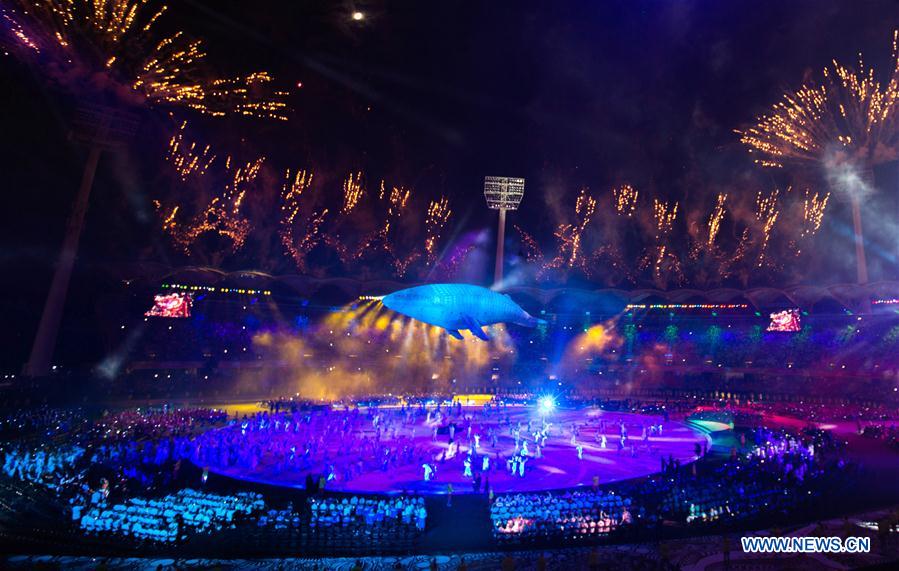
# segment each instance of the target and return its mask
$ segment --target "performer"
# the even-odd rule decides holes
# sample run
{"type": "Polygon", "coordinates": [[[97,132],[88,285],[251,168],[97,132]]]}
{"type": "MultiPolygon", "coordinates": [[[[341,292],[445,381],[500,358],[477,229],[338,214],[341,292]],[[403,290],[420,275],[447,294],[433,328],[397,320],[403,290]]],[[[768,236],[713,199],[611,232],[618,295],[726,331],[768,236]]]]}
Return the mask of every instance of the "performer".
{"type": "Polygon", "coordinates": [[[467,478],[473,477],[471,467],[472,463],[470,455],[465,458],[463,462],[464,470],[463,476],[467,478]]]}
{"type": "Polygon", "coordinates": [[[422,467],[424,471],[424,481],[428,483],[431,479],[433,473],[433,469],[430,464],[423,464],[422,467]]]}
{"type": "Polygon", "coordinates": [[[577,450],[578,459],[581,460],[582,460],[583,456],[583,446],[580,444],[578,444],[576,448],[577,450]]]}

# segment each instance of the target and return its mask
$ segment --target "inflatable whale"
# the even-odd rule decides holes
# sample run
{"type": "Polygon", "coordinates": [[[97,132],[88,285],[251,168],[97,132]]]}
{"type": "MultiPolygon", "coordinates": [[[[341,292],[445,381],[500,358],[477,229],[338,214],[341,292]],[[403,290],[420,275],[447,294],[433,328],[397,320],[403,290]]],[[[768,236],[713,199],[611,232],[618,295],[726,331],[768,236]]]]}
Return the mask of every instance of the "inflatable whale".
{"type": "Polygon", "coordinates": [[[401,290],[385,296],[381,300],[386,307],[396,312],[422,322],[445,329],[448,334],[458,339],[463,339],[460,330],[468,330],[475,336],[485,341],[490,339],[483,329],[484,326],[500,323],[512,323],[528,327],[533,327],[546,321],[531,316],[507,295],[498,293],[483,287],[465,284],[431,284],[401,290]]]}

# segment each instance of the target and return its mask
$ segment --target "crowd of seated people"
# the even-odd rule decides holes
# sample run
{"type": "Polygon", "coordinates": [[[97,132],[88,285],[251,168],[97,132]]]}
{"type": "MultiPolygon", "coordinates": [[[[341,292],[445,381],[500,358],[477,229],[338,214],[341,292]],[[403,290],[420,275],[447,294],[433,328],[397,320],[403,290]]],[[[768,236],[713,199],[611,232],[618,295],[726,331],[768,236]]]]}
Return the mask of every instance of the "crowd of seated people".
{"type": "MultiPolygon", "coordinates": [[[[225,412],[206,409],[143,409],[109,414],[70,433],[69,443],[2,446],[2,468],[6,477],[40,483],[54,489],[69,505],[79,530],[104,536],[110,534],[166,543],[177,541],[188,533],[223,529],[244,520],[253,530],[295,530],[298,545],[329,549],[352,548],[362,542],[394,547],[412,544],[426,527],[427,513],[423,498],[312,497],[301,511],[268,507],[257,494],[225,496],[186,489],[178,490],[172,474],[182,460],[192,460],[200,466],[259,461],[267,447],[277,446],[284,469],[310,466],[301,459],[308,446],[310,456],[316,455],[316,437],[331,431],[347,440],[332,461],[359,447],[359,440],[347,436],[359,425],[389,432],[418,414],[415,408],[390,409],[382,415],[352,414],[336,422],[328,412],[272,402],[275,412],[231,421],[226,430],[209,430],[229,423],[225,412]],[[298,438],[301,445],[294,451],[287,445],[298,438]]],[[[740,454],[734,448],[731,459],[697,471],[695,465],[674,468],[661,475],[600,490],[502,495],[489,508],[493,533],[499,542],[596,539],[628,530],[639,530],[665,521],[684,526],[742,521],[770,513],[784,514],[820,497],[813,483],[840,472],[823,464],[822,454],[840,446],[828,432],[810,426],[799,433],[758,427],[744,434],[740,454]]],[[[828,415],[817,406],[804,409],[792,402],[790,412],[823,419],[828,415]]],[[[856,418],[873,418],[882,413],[834,408],[833,412],[856,418]]],[[[642,405],[635,401],[620,404],[629,410],[642,405]]],[[[880,428],[895,439],[895,428],[880,428]]],[[[54,415],[40,412],[37,417],[51,419],[54,415]]],[[[362,443],[374,447],[377,438],[362,443]]],[[[333,470],[337,477],[345,477],[343,471],[333,470]]]]}
{"type": "Polygon", "coordinates": [[[211,302],[196,300],[193,312],[203,315],[203,319],[170,319],[146,318],[142,320],[143,334],[140,346],[135,356],[136,359],[148,361],[174,361],[178,360],[191,361],[214,359],[226,359],[249,360],[256,357],[259,346],[253,343],[253,338],[261,325],[277,323],[280,316],[272,313],[272,305],[265,303],[259,303],[249,297],[245,299],[220,300],[211,302]],[[249,315],[254,316],[250,322],[244,319],[249,315]]]}
{"type": "MultiPolygon", "coordinates": [[[[190,456],[192,437],[202,430],[215,426],[228,418],[224,412],[210,409],[174,409],[164,407],[152,409],[134,409],[106,415],[93,422],[82,412],[81,422],[71,422],[69,426],[78,428],[65,435],[57,435],[57,439],[66,438],[66,444],[48,442],[41,436],[42,445],[35,441],[39,435],[26,432],[27,425],[13,442],[0,447],[4,474],[11,478],[40,484],[53,491],[64,501],[74,501],[82,509],[99,504],[95,494],[101,494],[102,498],[123,502],[133,495],[152,495],[166,493],[177,478],[181,458],[190,456]],[[90,503],[77,500],[80,496],[95,496],[90,503]]],[[[42,411],[36,417],[48,419],[54,416],[42,411]]]]}
{"type": "Polygon", "coordinates": [[[408,496],[385,498],[371,498],[360,496],[338,498],[312,498],[308,499],[309,517],[309,537],[310,543],[337,547],[354,542],[364,541],[368,544],[396,547],[413,542],[425,529],[427,516],[424,499],[419,496],[408,496]]]}
{"type": "MultiPolygon", "coordinates": [[[[127,410],[106,415],[71,433],[70,440],[78,444],[36,447],[32,445],[8,446],[1,448],[4,473],[11,478],[37,482],[55,490],[59,498],[69,505],[72,518],[82,532],[104,536],[111,534],[148,541],[170,543],[183,539],[188,532],[210,531],[229,526],[239,514],[255,528],[293,529],[301,531],[305,538],[303,544],[324,546],[334,542],[355,546],[360,538],[397,545],[414,540],[425,529],[427,514],[422,497],[376,499],[357,497],[336,500],[316,499],[302,512],[266,508],[258,495],[242,494],[224,496],[187,489],[178,490],[174,475],[182,461],[202,458],[203,454],[222,452],[200,436],[227,422],[227,414],[216,410],[156,408],[127,410]]],[[[236,433],[240,434],[240,421],[233,421],[236,433]]],[[[258,429],[266,427],[261,419],[258,429]]]]}
{"type": "Polygon", "coordinates": [[[225,411],[199,408],[185,409],[173,409],[164,407],[153,409],[136,409],[105,416],[91,425],[91,429],[78,436],[85,446],[90,445],[90,463],[92,475],[108,478],[116,489],[126,488],[132,493],[157,493],[177,478],[181,460],[192,456],[195,449],[197,436],[208,429],[224,424],[228,417],[225,411]]]}
{"type": "MultiPolygon", "coordinates": [[[[777,488],[758,481],[741,479],[734,481],[716,478],[713,482],[705,479],[693,481],[680,482],[670,490],[659,504],[659,515],[662,519],[690,524],[708,523],[729,519],[734,520],[751,518],[764,510],[782,510],[789,506],[794,497],[777,488]]],[[[732,469],[721,474],[734,473],[732,469]]]]}
{"type": "Polygon", "coordinates": [[[228,418],[227,412],[218,409],[198,408],[171,408],[166,406],[156,408],[130,409],[106,415],[95,422],[91,431],[97,436],[108,441],[119,441],[133,439],[152,439],[199,431],[225,422],[228,418]]]}
{"type": "Polygon", "coordinates": [[[281,509],[271,508],[259,515],[256,521],[257,527],[262,528],[270,527],[276,530],[293,529],[295,530],[303,526],[307,525],[307,519],[294,509],[292,502],[288,502],[287,506],[281,509]]]}
{"type": "Polygon", "coordinates": [[[2,464],[3,471],[6,476],[24,481],[42,484],[51,489],[57,489],[73,480],[79,474],[76,464],[83,457],[85,449],[76,445],[67,445],[59,447],[53,447],[45,445],[33,450],[29,448],[6,444],[0,451],[3,457],[2,464]]]}
{"type": "Polygon", "coordinates": [[[785,517],[799,508],[819,499],[825,488],[832,492],[848,481],[846,463],[839,459],[824,459],[822,452],[836,451],[840,444],[825,430],[809,429],[796,433],[759,427],[742,437],[741,453],[734,447],[728,460],[706,464],[671,468],[647,479],[613,485],[613,491],[581,491],[555,495],[546,493],[512,494],[498,497],[491,507],[491,518],[494,535],[501,542],[537,541],[549,539],[567,541],[583,537],[599,537],[628,529],[635,532],[666,522],[684,526],[743,521],[766,515],[785,517]]]}
{"type": "Polygon", "coordinates": [[[233,524],[236,518],[264,512],[265,506],[261,494],[242,492],[225,496],[187,488],[157,499],[132,498],[123,503],[108,505],[104,502],[90,506],[84,512],[79,505],[73,506],[73,517],[85,532],[103,535],[112,533],[144,540],[170,543],[184,538],[187,532],[203,532],[216,531],[233,524]]]}
{"type": "Polygon", "coordinates": [[[86,417],[82,408],[59,408],[43,405],[38,407],[28,408],[17,408],[0,413],[0,439],[11,438],[18,439],[31,436],[52,437],[56,435],[66,433],[86,423],[86,417]]]}
{"type": "Polygon", "coordinates": [[[896,419],[899,415],[899,409],[884,402],[873,404],[861,404],[846,402],[823,403],[801,400],[797,402],[774,402],[754,403],[750,406],[758,412],[768,415],[781,415],[796,418],[810,422],[849,422],[854,423],[860,434],[865,423],[872,422],[879,422],[896,419]]]}
{"type": "Polygon", "coordinates": [[[244,532],[244,537],[254,539],[260,546],[273,540],[287,549],[319,552],[352,551],[360,545],[373,547],[382,552],[394,552],[410,549],[424,530],[427,522],[427,511],[423,498],[406,496],[387,498],[371,498],[359,496],[346,496],[337,498],[316,497],[308,500],[303,511],[298,511],[290,501],[280,509],[271,507],[256,519],[256,533],[244,532]]]}
{"type": "Polygon", "coordinates": [[[498,496],[491,506],[491,519],[494,537],[503,542],[514,542],[556,538],[569,540],[594,538],[607,535],[619,526],[631,523],[634,517],[631,512],[631,500],[615,493],[601,490],[584,490],[559,494],[541,493],[523,493],[498,496]]]}
{"type": "Polygon", "coordinates": [[[899,428],[894,424],[887,425],[883,424],[875,424],[864,427],[862,435],[867,438],[875,439],[885,442],[893,448],[899,451],[899,428]]]}

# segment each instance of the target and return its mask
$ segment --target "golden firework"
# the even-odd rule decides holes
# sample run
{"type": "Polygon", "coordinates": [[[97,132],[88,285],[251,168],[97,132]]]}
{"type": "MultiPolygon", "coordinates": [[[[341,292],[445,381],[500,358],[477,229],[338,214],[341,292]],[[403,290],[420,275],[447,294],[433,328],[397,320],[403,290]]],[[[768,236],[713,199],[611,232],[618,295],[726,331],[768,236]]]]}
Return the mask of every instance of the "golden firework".
{"type": "Polygon", "coordinates": [[[775,188],[772,192],[765,196],[760,190],[756,198],[756,206],[755,215],[757,220],[761,223],[762,237],[757,265],[760,267],[764,264],[772,231],[780,213],[778,205],[779,190],[775,188]]]}
{"type": "Polygon", "coordinates": [[[717,197],[717,202],[710,215],[708,222],[708,233],[707,244],[709,248],[715,247],[714,246],[715,241],[720,231],[721,225],[725,212],[725,203],[727,198],[727,194],[719,193],[717,197]]]}
{"type": "Polygon", "coordinates": [[[300,210],[300,200],[305,191],[309,189],[313,180],[313,173],[299,168],[292,176],[289,167],[285,172],[285,181],[282,187],[282,203],[281,210],[285,213],[282,217],[282,224],[292,224],[300,210]]]}
{"type": "Polygon", "coordinates": [[[657,238],[661,238],[670,233],[673,228],[673,224],[676,219],[679,205],[676,201],[673,205],[654,198],[653,203],[653,216],[655,221],[657,232],[657,238]]]}
{"type": "Polygon", "coordinates": [[[641,269],[651,268],[654,283],[659,287],[664,287],[669,275],[674,275],[679,283],[683,281],[683,273],[680,260],[668,243],[668,239],[678,215],[679,203],[671,203],[657,199],[653,199],[653,218],[656,232],[654,238],[654,246],[646,251],[643,255],[638,266],[641,269]]]}
{"type": "Polygon", "coordinates": [[[185,130],[187,126],[187,121],[183,121],[177,133],[170,139],[165,158],[173,167],[183,182],[193,175],[201,176],[205,174],[214,161],[216,157],[208,144],[201,149],[196,142],[188,142],[185,138],[185,130]]]}
{"type": "Polygon", "coordinates": [[[432,266],[436,260],[436,249],[441,233],[445,227],[452,213],[450,207],[448,198],[442,196],[440,199],[430,201],[426,214],[425,226],[426,230],[425,248],[427,263],[432,266]]]}
{"type": "Polygon", "coordinates": [[[281,194],[281,212],[279,234],[283,246],[299,270],[303,271],[307,270],[307,254],[321,241],[321,229],[328,213],[327,209],[312,214],[302,227],[303,232],[299,233],[299,215],[302,209],[301,200],[310,188],[314,178],[314,174],[304,169],[298,169],[293,172],[286,168],[281,194]]]}
{"type": "Polygon", "coordinates": [[[830,193],[826,193],[822,198],[816,191],[813,195],[807,188],[803,205],[803,229],[801,233],[802,236],[815,235],[820,228],[830,195],[830,193]]]}
{"type": "Polygon", "coordinates": [[[526,260],[530,263],[542,265],[544,261],[544,254],[537,241],[530,234],[525,231],[518,225],[514,225],[515,230],[518,232],[522,243],[525,249],[526,260]]]}
{"type": "Polygon", "coordinates": [[[596,208],[597,202],[593,197],[588,194],[587,189],[583,188],[580,192],[575,204],[575,210],[576,224],[560,224],[554,234],[559,242],[557,255],[545,266],[544,270],[554,269],[563,267],[570,268],[579,267],[588,275],[591,270],[589,257],[582,254],[582,240],[584,231],[591,220],[596,208]]]}
{"type": "Polygon", "coordinates": [[[156,21],[168,10],[166,5],[150,0],[13,0],[1,12],[9,45],[24,56],[36,58],[53,78],[82,95],[81,90],[105,89],[120,97],[130,89],[132,96],[125,96],[126,102],[185,107],[213,116],[242,115],[286,120],[285,92],[269,90],[272,79],[267,72],[256,72],[232,78],[213,77],[206,65],[206,53],[200,40],[189,39],[183,30],[154,39],[156,21]]]}
{"type": "Polygon", "coordinates": [[[780,167],[787,161],[831,161],[846,162],[865,168],[899,158],[899,36],[898,30],[893,35],[892,56],[892,71],[887,83],[881,83],[876,77],[875,70],[865,65],[860,54],[855,69],[833,60],[831,65],[823,70],[823,82],[805,84],[795,92],[786,92],[780,102],[775,103],[770,112],[759,117],[754,125],[745,130],[736,130],[751,153],[758,154],[757,163],[763,166],[780,167]]]}
{"type": "Polygon", "coordinates": [[[637,205],[639,193],[634,187],[629,184],[624,184],[623,186],[612,188],[613,202],[617,214],[631,217],[635,213],[637,205]]]}
{"type": "Polygon", "coordinates": [[[364,189],[362,183],[362,172],[360,171],[354,174],[352,173],[344,180],[343,187],[343,203],[341,213],[345,215],[353,211],[364,194],[364,189]]]}
{"type": "Polygon", "coordinates": [[[265,158],[261,157],[247,163],[233,171],[231,167],[231,157],[226,158],[228,180],[222,192],[216,196],[195,216],[185,223],[178,223],[177,214],[181,208],[179,204],[166,210],[159,201],[154,201],[162,220],[162,228],[187,255],[194,254],[193,248],[200,237],[209,232],[215,233],[229,240],[229,252],[234,253],[242,248],[251,229],[250,221],[240,212],[248,189],[258,176],[265,158]]]}

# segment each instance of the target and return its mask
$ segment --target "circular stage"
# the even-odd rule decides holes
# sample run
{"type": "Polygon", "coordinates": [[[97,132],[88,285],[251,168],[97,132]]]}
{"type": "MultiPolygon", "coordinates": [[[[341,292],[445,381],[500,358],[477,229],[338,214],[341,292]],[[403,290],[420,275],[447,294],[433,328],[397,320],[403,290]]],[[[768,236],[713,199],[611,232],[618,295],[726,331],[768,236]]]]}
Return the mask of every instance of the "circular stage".
{"type": "Polygon", "coordinates": [[[697,459],[697,443],[704,449],[709,440],[705,433],[678,422],[666,421],[660,416],[605,411],[595,408],[545,410],[530,406],[442,408],[438,413],[433,406],[426,410],[393,408],[302,411],[262,415],[205,433],[200,439],[199,459],[213,473],[237,479],[289,487],[305,487],[307,476],[327,475],[327,490],[360,493],[447,493],[451,484],[454,494],[483,492],[488,480],[495,493],[560,489],[635,478],[661,471],[662,459],[687,463],[697,459]],[[629,436],[620,447],[622,425],[629,436]],[[466,474],[466,459],[472,474],[466,474]],[[480,489],[474,486],[480,474],[480,489]],[[433,472],[426,482],[427,469],[433,472]]]}

